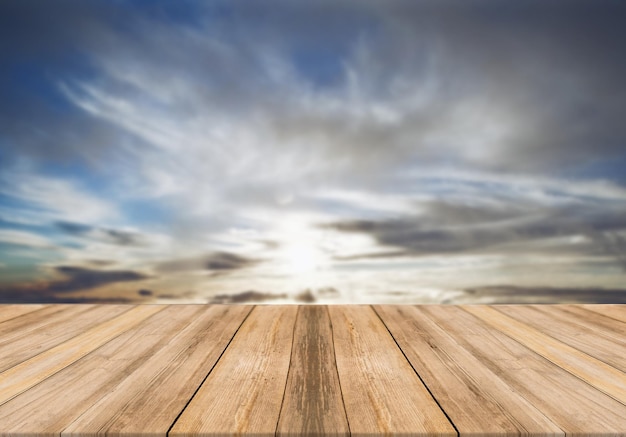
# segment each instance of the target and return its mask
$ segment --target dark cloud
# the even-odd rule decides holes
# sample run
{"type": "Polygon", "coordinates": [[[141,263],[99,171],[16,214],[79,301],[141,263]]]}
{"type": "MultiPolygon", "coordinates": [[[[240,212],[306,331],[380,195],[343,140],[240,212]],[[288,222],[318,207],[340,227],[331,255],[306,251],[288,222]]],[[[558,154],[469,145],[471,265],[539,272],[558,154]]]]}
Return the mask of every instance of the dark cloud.
{"type": "Polygon", "coordinates": [[[248,268],[258,264],[260,260],[249,258],[239,255],[227,252],[214,252],[203,256],[191,258],[177,259],[159,263],[155,268],[157,271],[166,273],[181,272],[199,270],[210,270],[220,272],[224,272],[248,268]]]}
{"type": "Polygon", "coordinates": [[[149,276],[138,272],[127,270],[96,270],[79,267],[67,266],[60,266],[55,268],[56,271],[67,278],[67,279],[49,283],[47,287],[48,291],[61,293],[93,288],[108,284],[123,282],[136,281],[147,279],[149,276]]]}
{"type": "Polygon", "coordinates": [[[619,245],[621,238],[616,232],[626,231],[626,216],[625,211],[611,207],[584,210],[580,207],[535,207],[529,210],[515,208],[510,211],[503,210],[495,212],[490,208],[442,206],[438,204],[420,216],[376,221],[372,220],[350,220],[321,225],[322,227],[350,233],[361,233],[370,235],[382,246],[393,247],[402,249],[385,253],[368,253],[340,258],[346,260],[362,258],[389,258],[403,256],[433,255],[491,251],[506,253],[522,253],[526,251],[542,253],[555,249],[571,253],[605,255],[615,256],[622,263],[623,249],[619,245]],[[535,247],[533,243],[556,238],[587,236],[590,241],[575,245],[566,242],[556,247],[535,247]]]}
{"type": "Polygon", "coordinates": [[[55,223],[57,228],[68,234],[87,238],[104,242],[115,245],[124,246],[144,246],[148,243],[144,235],[138,232],[129,231],[93,226],[79,223],[63,221],[59,221],[55,223]]]}
{"type": "MultiPolygon", "coordinates": [[[[46,302],[81,302],[90,297],[71,298],[64,298],[63,294],[76,291],[88,290],[110,284],[144,280],[150,277],[142,273],[128,270],[96,270],[79,267],[67,266],[59,266],[54,269],[63,279],[30,283],[0,286],[0,298],[5,302],[33,302],[37,301],[46,302]]],[[[97,301],[102,298],[96,297],[92,300],[97,301]]],[[[114,297],[115,301],[121,300],[114,297]]]]}
{"type": "Polygon", "coordinates": [[[94,227],[92,226],[79,223],[63,221],[59,221],[55,223],[56,227],[66,233],[73,235],[78,235],[82,236],[94,230],[94,227]]]}
{"type": "Polygon", "coordinates": [[[276,294],[258,291],[252,290],[234,294],[227,294],[217,295],[208,303],[215,304],[232,304],[255,303],[287,298],[287,294],[276,294]]]}
{"type": "Polygon", "coordinates": [[[255,264],[256,260],[225,252],[216,252],[206,259],[206,268],[210,270],[231,270],[244,268],[255,264]]]}
{"type": "Polygon", "coordinates": [[[158,298],[167,299],[179,299],[182,297],[179,295],[172,294],[166,293],[162,294],[160,294],[157,296],[158,298]]]}
{"type": "Polygon", "coordinates": [[[32,288],[22,286],[18,287],[12,287],[2,286],[0,289],[0,304],[42,303],[50,304],[129,304],[140,303],[140,301],[132,297],[123,296],[111,297],[79,296],[62,296],[51,294],[43,288],[32,287],[32,288]]]}
{"type": "MultiPolygon", "coordinates": [[[[624,88],[618,85],[626,73],[626,60],[617,54],[623,51],[626,31],[622,23],[626,16],[626,4],[609,0],[591,1],[544,1],[501,2],[489,0],[424,2],[392,2],[379,8],[396,26],[400,43],[381,56],[389,61],[400,56],[416,44],[409,42],[411,37],[429,41],[428,46],[439,46],[439,55],[443,60],[439,70],[442,80],[461,102],[471,95],[476,105],[474,115],[485,109],[495,115],[499,111],[513,115],[517,126],[483,157],[475,164],[504,169],[520,169],[530,172],[551,169],[558,174],[567,166],[579,167],[585,157],[602,158],[624,156],[620,144],[626,132],[619,120],[626,111],[624,88]],[[475,99],[475,92],[482,94],[483,98],[475,99]]],[[[458,147],[461,153],[481,145],[458,147]]],[[[438,97],[446,98],[445,92],[438,97]]]]}
{"type": "Polygon", "coordinates": [[[308,289],[304,290],[293,298],[296,302],[305,303],[313,303],[317,300],[311,289],[308,289]]]}
{"type": "Polygon", "coordinates": [[[353,261],[367,259],[387,259],[407,257],[415,256],[417,255],[408,250],[397,250],[393,251],[378,252],[366,253],[359,253],[351,255],[344,255],[346,256],[338,255],[333,258],[338,261],[353,261]]]}
{"type": "Polygon", "coordinates": [[[510,304],[536,304],[567,303],[612,304],[626,304],[626,289],[584,288],[563,288],[541,287],[495,286],[489,287],[479,287],[465,290],[465,295],[453,299],[450,303],[458,304],[467,303],[510,304]]]}
{"type": "Polygon", "coordinates": [[[186,291],[173,293],[160,293],[155,296],[160,299],[176,300],[183,301],[193,299],[197,299],[199,294],[194,291],[190,290],[186,291]]]}
{"type": "Polygon", "coordinates": [[[529,205],[525,205],[518,201],[520,203],[504,203],[493,205],[455,203],[451,200],[440,199],[420,202],[415,205],[424,210],[425,214],[420,218],[420,222],[431,225],[460,226],[469,226],[473,224],[480,224],[495,223],[518,218],[522,215],[537,212],[541,212],[537,206],[529,205]]]}
{"type": "Polygon", "coordinates": [[[113,229],[103,229],[101,230],[108,239],[115,244],[123,246],[135,246],[144,245],[145,241],[140,233],[117,230],[113,229]]]}
{"type": "MultiPolygon", "coordinates": [[[[546,176],[564,185],[587,179],[625,185],[626,89],[622,84],[626,73],[626,2],[607,0],[458,0],[322,1],[299,3],[282,0],[249,2],[58,0],[6,0],[0,2],[0,171],[19,165],[34,173],[44,170],[108,199],[121,212],[114,222],[168,229],[173,240],[197,249],[200,238],[213,237],[249,220],[249,210],[272,211],[258,223],[258,235],[246,242],[263,240],[270,251],[277,248],[269,232],[280,229],[281,213],[309,208],[337,218],[325,228],[369,235],[390,252],[357,254],[340,260],[492,252],[503,254],[560,254],[612,257],[626,268],[624,208],[583,195],[574,206],[561,207],[561,199],[542,190],[550,206],[529,204],[522,189],[513,189],[508,203],[495,207],[479,201],[495,199],[498,186],[482,184],[465,204],[456,200],[460,187],[444,192],[430,191],[427,178],[411,187],[404,175],[440,168],[508,181],[514,173],[523,177],[546,176]],[[379,193],[383,186],[393,194],[437,195],[441,200],[421,203],[422,214],[381,217],[374,201],[361,216],[350,203],[305,204],[301,201],[313,192],[349,189],[379,193]],[[550,242],[560,237],[578,237],[578,243],[550,242]]],[[[262,261],[241,254],[214,252],[202,256],[173,259],[153,266],[163,273],[210,271],[213,278],[254,266],[262,261]]],[[[149,236],[133,231],[78,223],[64,209],[67,219],[55,225],[64,234],[119,246],[148,246],[149,236]]],[[[67,278],[41,287],[51,293],[86,285],[136,279],[97,276],[107,270],[57,271],[67,278]]],[[[38,196],[10,199],[7,209],[23,204],[36,211],[38,196]]],[[[168,254],[134,255],[129,255],[152,260],[168,254]]]]}

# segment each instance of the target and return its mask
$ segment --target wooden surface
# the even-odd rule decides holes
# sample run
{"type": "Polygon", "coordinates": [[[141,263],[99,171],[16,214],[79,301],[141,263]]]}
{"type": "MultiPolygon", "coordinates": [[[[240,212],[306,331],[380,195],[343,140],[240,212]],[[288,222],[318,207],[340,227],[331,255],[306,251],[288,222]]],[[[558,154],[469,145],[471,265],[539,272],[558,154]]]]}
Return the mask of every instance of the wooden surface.
{"type": "Polygon", "coordinates": [[[626,305],[399,306],[395,305],[314,306],[140,305],[0,305],[0,436],[142,436],[171,435],[312,436],[441,435],[626,436],[626,305]]]}
{"type": "Polygon", "coordinates": [[[327,306],[301,306],[298,310],[288,376],[277,431],[278,436],[301,435],[305,429],[308,434],[336,436],[350,435],[336,365],[333,330],[327,306]]]}

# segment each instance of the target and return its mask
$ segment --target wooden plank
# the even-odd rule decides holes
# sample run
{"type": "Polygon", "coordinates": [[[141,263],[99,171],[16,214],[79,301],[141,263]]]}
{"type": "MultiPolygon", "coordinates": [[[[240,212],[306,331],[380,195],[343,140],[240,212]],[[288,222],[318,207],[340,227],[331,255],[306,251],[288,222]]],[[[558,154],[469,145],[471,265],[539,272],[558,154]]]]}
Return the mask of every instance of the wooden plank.
{"type": "Polygon", "coordinates": [[[163,346],[131,374],[103,397],[92,405],[63,431],[61,435],[165,435],[196,390],[213,367],[240,325],[251,310],[251,306],[196,305],[196,306],[176,306],[176,312],[190,307],[194,312],[184,316],[181,320],[189,320],[186,325],[172,327],[171,331],[177,334],[166,343],[162,342],[163,346]]]}
{"type": "Polygon", "coordinates": [[[554,305],[497,305],[497,310],[546,334],[561,342],[602,361],[622,372],[626,372],[626,338],[618,340],[612,335],[608,335],[604,331],[591,329],[586,321],[579,317],[573,317],[568,313],[563,314],[556,311],[554,305]]]}
{"type": "MultiPolygon", "coordinates": [[[[92,328],[73,338],[0,373],[0,405],[17,395],[25,391],[84,356],[90,352],[163,309],[163,306],[149,305],[131,307],[128,311],[118,316],[92,328]]],[[[102,311],[107,311],[105,306],[102,311]]]]}
{"type": "Polygon", "coordinates": [[[531,349],[562,368],[626,405],[626,374],[602,361],[561,342],[524,323],[514,319],[491,307],[480,305],[466,306],[464,309],[515,340],[531,349]]]}
{"type": "Polygon", "coordinates": [[[60,305],[50,305],[38,310],[29,312],[18,317],[0,323],[0,345],[17,339],[26,340],[31,332],[38,330],[52,323],[72,317],[88,309],[89,305],[58,304],[60,305]]]}
{"type": "Polygon", "coordinates": [[[626,322],[626,305],[622,304],[603,304],[601,305],[585,304],[578,305],[585,309],[596,312],[607,317],[610,317],[614,319],[622,322],[626,322]]]}
{"type": "MultiPolygon", "coordinates": [[[[197,306],[178,305],[166,306],[151,305],[138,307],[133,309],[147,308],[146,312],[129,311],[117,319],[124,328],[120,334],[45,380],[0,406],[0,435],[58,435],[82,414],[103,397],[114,392],[130,377],[164,347],[202,310],[197,306]],[[137,323],[131,324],[127,323],[130,319],[137,317],[137,323]]],[[[144,402],[152,402],[149,398],[144,402]]]]}
{"type": "Polygon", "coordinates": [[[74,307],[78,312],[56,314],[46,319],[47,323],[38,327],[25,335],[20,331],[16,331],[17,335],[6,341],[0,339],[0,372],[16,365],[81,333],[90,328],[114,317],[128,310],[128,305],[110,305],[104,308],[96,305],[81,305],[74,307]]]}
{"type": "Polygon", "coordinates": [[[12,304],[8,305],[0,305],[0,323],[23,315],[46,307],[46,305],[40,304],[12,304]]]}
{"type": "MultiPolygon", "coordinates": [[[[583,305],[533,306],[496,306],[481,314],[481,307],[428,306],[376,306],[380,319],[371,307],[269,306],[255,308],[241,325],[251,307],[186,305],[126,307],[130,311],[120,314],[107,313],[108,305],[48,305],[0,322],[0,346],[0,362],[31,347],[52,347],[0,373],[0,436],[165,435],[172,424],[172,434],[236,435],[297,435],[346,434],[457,435],[437,401],[463,435],[579,435],[607,436],[626,435],[626,406],[538,353],[536,348],[593,375],[598,361],[617,371],[624,361],[624,322],[583,305]],[[90,315],[122,323],[89,324],[90,315]],[[152,314],[131,312],[147,307],[163,309],[152,314]],[[474,310],[493,321],[495,310],[496,327],[474,314],[474,310]],[[391,337],[381,318],[396,338],[391,337]],[[51,346],[64,335],[67,339],[51,346]]],[[[609,385],[616,379],[603,375],[609,385]]]]}
{"type": "Polygon", "coordinates": [[[557,319],[566,321],[579,325],[587,330],[594,335],[598,335],[609,338],[614,342],[626,347],[626,323],[615,319],[609,316],[588,309],[579,304],[569,304],[567,305],[540,305],[536,306],[538,310],[548,314],[557,319]]]}
{"type": "Polygon", "coordinates": [[[353,436],[369,436],[377,434],[393,435],[398,434],[455,436],[457,433],[412,368],[381,321],[370,306],[329,306],[334,338],[337,365],[350,431],[353,436]]]}
{"type": "Polygon", "coordinates": [[[454,340],[448,333],[417,307],[405,306],[380,305],[374,307],[410,362],[461,435],[486,435],[495,436],[529,434],[536,436],[549,436],[564,435],[563,431],[523,397],[509,386],[495,373],[454,340]]]}
{"type": "Polygon", "coordinates": [[[350,435],[338,377],[334,350],[332,329],[327,306],[299,306],[296,322],[286,389],[277,430],[277,436],[306,436],[310,435],[345,436],[350,435]]]}
{"type": "Polygon", "coordinates": [[[279,306],[258,306],[254,308],[215,367],[170,431],[169,436],[208,434],[219,435],[237,435],[246,434],[258,436],[266,436],[275,435],[287,379],[297,307],[288,305],[279,306]]]}
{"type": "Polygon", "coordinates": [[[524,346],[467,311],[465,306],[422,306],[420,308],[459,343],[515,391],[525,398],[569,435],[581,436],[586,435],[622,435],[626,427],[626,406],[598,390],[524,346]]]}
{"type": "Polygon", "coordinates": [[[626,344],[626,323],[596,312],[587,310],[579,305],[551,305],[546,308],[556,317],[566,318],[570,320],[574,320],[578,323],[584,325],[595,332],[600,332],[610,336],[617,342],[626,344]]]}

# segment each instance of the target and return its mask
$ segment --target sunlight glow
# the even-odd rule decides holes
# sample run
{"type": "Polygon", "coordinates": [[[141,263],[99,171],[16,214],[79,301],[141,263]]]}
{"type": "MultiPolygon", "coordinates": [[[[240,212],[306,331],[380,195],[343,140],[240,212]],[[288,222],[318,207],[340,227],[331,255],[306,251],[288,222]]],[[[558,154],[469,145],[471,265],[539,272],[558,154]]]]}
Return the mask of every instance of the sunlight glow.
{"type": "Polygon", "coordinates": [[[281,223],[281,230],[283,243],[280,257],[286,273],[290,275],[306,275],[317,271],[323,269],[328,260],[327,257],[320,247],[320,234],[314,230],[304,221],[298,218],[292,217],[281,223]]]}
{"type": "Polygon", "coordinates": [[[313,246],[309,242],[303,241],[297,241],[285,249],[285,255],[292,274],[306,274],[316,271],[320,266],[323,260],[322,254],[313,246]]]}

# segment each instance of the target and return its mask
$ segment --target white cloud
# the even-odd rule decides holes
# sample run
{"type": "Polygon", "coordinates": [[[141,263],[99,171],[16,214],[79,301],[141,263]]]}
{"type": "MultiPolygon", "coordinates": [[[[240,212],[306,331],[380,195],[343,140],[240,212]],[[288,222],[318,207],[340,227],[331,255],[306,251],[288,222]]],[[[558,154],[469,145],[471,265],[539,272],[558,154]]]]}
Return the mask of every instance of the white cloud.
{"type": "Polygon", "coordinates": [[[117,207],[113,204],[97,197],[80,188],[77,183],[69,179],[46,176],[35,173],[31,170],[19,169],[5,170],[0,177],[0,194],[13,198],[20,202],[23,206],[16,207],[7,212],[8,219],[12,221],[31,222],[39,220],[39,223],[44,223],[54,220],[64,220],[71,219],[72,221],[89,223],[115,219],[119,217],[117,207]],[[17,215],[15,219],[10,219],[13,214],[17,215]]]}
{"type": "Polygon", "coordinates": [[[390,214],[394,215],[415,213],[418,196],[405,195],[398,193],[379,193],[375,191],[369,191],[352,189],[341,189],[328,188],[324,189],[319,189],[309,193],[310,197],[321,200],[327,200],[334,201],[343,205],[354,214],[358,214],[364,217],[368,213],[378,215],[390,214]]]}
{"type": "MultiPolygon", "coordinates": [[[[495,255],[455,253],[433,258],[423,241],[422,263],[409,256],[342,262],[334,257],[383,254],[399,249],[365,232],[350,233],[321,228],[318,224],[342,220],[393,220],[426,233],[425,242],[437,239],[438,226],[456,229],[458,239],[471,238],[471,229],[533,227],[540,235],[542,220],[556,220],[558,207],[593,208],[594,218],[610,212],[614,221],[606,229],[617,228],[620,209],[626,198],[626,189],[616,181],[566,179],[560,166],[587,157],[610,157],[613,146],[591,143],[588,138],[602,137],[604,112],[581,122],[576,108],[598,108],[598,101],[619,109],[619,92],[613,100],[594,99],[582,70],[552,58],[552,49],[543,43],[553,30],[537,29],[535,44],[527,45],[524,30],[514,26],[502,33],[499,23],[437,7],[340,2],[338,10],[328,4],[295,8],[286,14],[278,8],[264,12],[265,20],[240,16],[204,24],[198,16],[198,28],[132,17],[133,38],[103,26],[88,52],[94,71],[88,78],[70,74],[57,80],[58,89],[73,104],[89,129],[42,119],[40,130],[49,130],[45,144],[34,142],[22,151],[48,165],[52,149],[89,162],[105,176],[107,199],[100,198],[79,175],[48,176],[35,165],[1,170],[0,194],[10,197],[16,206],[0,205],[0,218],[15,224],[42,226],[57,221],[93,224],[89,231],[54,237],[57,244],[73,243],[61,249],[65,262],[77,266],[90,260],[115,261],[120,268],[148,270],[157,263],[203,255],[218,249],[264,260],[227,278],[207,279],[204,271],[187,281],[158,278],[170,288],[191,286],[211,291],[223,285],[236,292],[250,282],[290,293],[297,287],[338,285],[358,301],[359,287],[378,293],[393,284],[401,288],[421,287],[435,301],[444,282],[461,287],[464,281],[508,280],[527,275],[528,270],[508,268],[499,258],[503,253],[527,267],[542,259],[523,233],[492,249],[495,255]],[[148,225],[139,218],[124,215],[126,205],[136,200],[165,210],[148,225]],[[138,231],[147,245],[115,244],[108,230],[138,231]],[[336,70],[330,83],[315,79],[316,52],[336,70]],[[368,24],[354,27],[325,22],[329,10],[351,20],[366,15],[368,24]],[[450,279],[458,269],[465,276],[450,279]],[[71,147],[64,140],[76,137],[71,147]]],[[[567,281],[565,264],[572,268],[591,257],[592,236],[560,258],[550,257],[562,270],[552,281],[567,281]]],[[[2,230],[0,238],[32,248],[51,244],[47,237],[29,232],[2,230]]],[[[607,261],[594,252],[595,260],[607,261]]]]}
{"type": "Polygon", "coordinates": [[[52,248],[53,246],[50,240],[40,235],[29,232],[9,229],[0,229],[0,242],[36,248],[52,248]]]}
{"type": "Polygon", "coordinates": [[[488,192],[492,194],[507,194],[513,198],[549,205],[583,202],[590,200],[613,202],[626,200],[626,188],[610,180],[600,179],[589,180],[525,174],[521,173],[497,173],[455,168],[449,168],[429,169],[420,168],[402,172],[399,176],[408,178],[415,183],[432,181],[440,183],[432,186],[438,188],[445,187],[461,195],[471,193],[480,199],[480,192],[488,192]]]}

